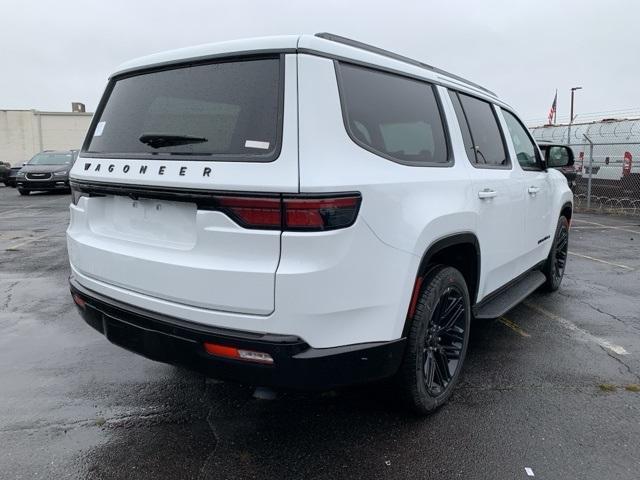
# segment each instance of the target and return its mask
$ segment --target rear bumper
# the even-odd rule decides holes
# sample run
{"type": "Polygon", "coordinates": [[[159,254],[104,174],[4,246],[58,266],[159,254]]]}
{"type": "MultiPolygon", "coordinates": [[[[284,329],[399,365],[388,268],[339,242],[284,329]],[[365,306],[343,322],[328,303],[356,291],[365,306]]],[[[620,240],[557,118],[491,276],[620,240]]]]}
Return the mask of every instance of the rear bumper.
{"type": "Polygon", "coordinates": [[[85,305],[79,308],[81,315],[88,324],[106,336],[112,343],[156,361],[185,366],[211,377],[255,385],[285,388],[318,390],[374,381],[392,376],[399,369],[404,349],[405,339],[318,349],[311,348],[305,341],[296,336],[255,333],[218,328],[197,324],[137,308],[103,296],[83,287],[72,277],[70,281],[71,292],[81,298],[85,305]],[[204,351],[204,342],[208,342],[270,354],[274,360],[273,366],[213,356],[204,351]]]}

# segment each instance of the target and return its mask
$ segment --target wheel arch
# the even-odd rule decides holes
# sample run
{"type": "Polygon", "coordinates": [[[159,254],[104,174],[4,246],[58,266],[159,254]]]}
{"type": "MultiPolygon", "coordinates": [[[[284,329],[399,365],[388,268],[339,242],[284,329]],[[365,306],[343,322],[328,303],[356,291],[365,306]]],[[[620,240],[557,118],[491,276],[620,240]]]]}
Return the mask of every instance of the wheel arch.
{"type": "Polygon", "coordinates": [[[419,294],[422,284],[422,280],[435,265],[443,264],[458,268],[464,276],[468,286],[471,306],[475,304],[477,297],[480,280],[481,268],[481,255],[479,242],[477,236],[472,232],[459,232],[438,239],[431,243],[422,256],[415,278],[413,291],[407,316],[403,330],[403,337],[407,334],[412,318],[410,314],[419,294]],[[470,256],[474,257],[474,261],[465,263],[470,256]]]}

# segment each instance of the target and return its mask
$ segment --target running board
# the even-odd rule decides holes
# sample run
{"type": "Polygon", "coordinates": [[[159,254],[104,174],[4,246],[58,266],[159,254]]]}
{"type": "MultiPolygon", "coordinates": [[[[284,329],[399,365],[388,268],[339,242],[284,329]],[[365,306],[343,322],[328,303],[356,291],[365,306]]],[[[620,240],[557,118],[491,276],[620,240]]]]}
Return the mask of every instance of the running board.
{"type": "Polygon", "coordinates": [[[540,270],[534,270],[523,276],[510,286],[486,302],[482,302],[474,307],[474,317],[480,319],[491,319],[500,317],[513,308],[527,297],[543,284],[545,283],[546,279],[545,275],[540,270]]]}

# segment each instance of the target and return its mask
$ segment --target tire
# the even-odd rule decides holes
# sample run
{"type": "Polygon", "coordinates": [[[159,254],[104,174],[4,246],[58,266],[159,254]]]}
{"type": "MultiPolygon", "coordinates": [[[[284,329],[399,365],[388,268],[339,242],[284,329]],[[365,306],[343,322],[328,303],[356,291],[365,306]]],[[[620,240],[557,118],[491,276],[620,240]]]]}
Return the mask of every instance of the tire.
{"type": "Polygon", "coordinates": [[[30,194],[30,191],[21,189],[18,189],[20,195],[26,196],[30,194]]]}
{"type": "Polygon", "coordinates": [[[549,292],[557,291],[560,286],[565,271],[568,252],[569,230],[569,223],[566,217],[562,216],[559,218],[552,246],[548,257],[543,268],[546,279],[543,289],[549,292]]]}
{"type": "Polygon", "coordinates": [[[404,358],[397,376],[397,380],[406,403],[415,412],[423,415],[431,413],[447,401],[456,385],[465,357],[468,345],[471,315],[471,308],[467,285],[462,275],[457,269],[441,265],[432,269],[425,277],[410,328],[404,358]],[[436,334],[439,328],[440,335],[436,334]]]}

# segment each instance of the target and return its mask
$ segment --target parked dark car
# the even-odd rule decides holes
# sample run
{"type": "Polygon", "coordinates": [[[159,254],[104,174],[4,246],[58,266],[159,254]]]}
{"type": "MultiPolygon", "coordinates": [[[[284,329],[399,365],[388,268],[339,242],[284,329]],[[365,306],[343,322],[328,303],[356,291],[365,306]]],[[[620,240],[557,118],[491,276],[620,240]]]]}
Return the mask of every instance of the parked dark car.
{"type": "MultiPolygon", "coordinates": [[[[560,171],[567,178],[567,182],[571,190],[575,191],[576,184],[577,180],[577,170],[573,162],[569,162],[569,165],[558,167],[553,167],[553,159],[550,159],[551,161],[549,165],[550,167],[560,171]]],[[[547,156],[547,150],[555,145],[550,144],[543,142],[539,142],[538,144],[543,153],[547,156]]],[[[555,150],[548,153],[553,158],[555,150]]],[[[562,151],[558,149],[558,152],[562,151]]],[[[558,162],[561,164],[564,162],[558,162]]]]}
{"type": "Polygon", "coordinates": [[[0,161],[0,182],[7,184],[7,179],[8,179],[11,168],[11,166],[8,162],[4,162],[0,161]]]}
{"type": "Polygon", "coordinates": [[[16,182],[18,190],[21,195],[27,195],[33,191],[42,191],[65,190],[69,191],[69,172],[77,156],[77,151],[73,150],[65,151],[45,151],[37,154],[32,159],[25,163],[17,173],[16,182]]]}
{"type": "Polygon", "coordinates": [[[21,170],[22,166],[16,166],[14,167],[10,167],[10,169],[8,173],[8,175],[4,181],[4,182],[7,187],[11,187],[16,188],[17,173],[21,170]]]}

